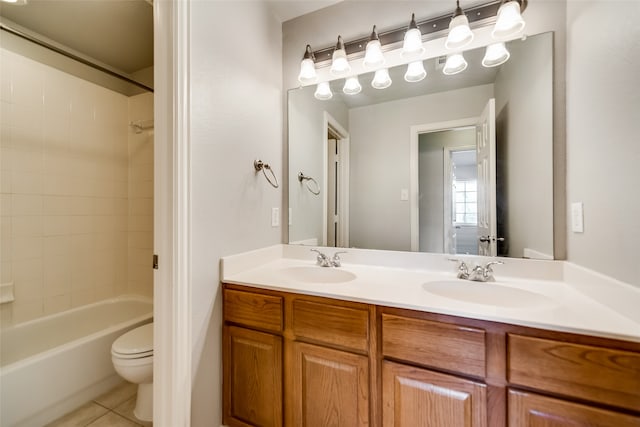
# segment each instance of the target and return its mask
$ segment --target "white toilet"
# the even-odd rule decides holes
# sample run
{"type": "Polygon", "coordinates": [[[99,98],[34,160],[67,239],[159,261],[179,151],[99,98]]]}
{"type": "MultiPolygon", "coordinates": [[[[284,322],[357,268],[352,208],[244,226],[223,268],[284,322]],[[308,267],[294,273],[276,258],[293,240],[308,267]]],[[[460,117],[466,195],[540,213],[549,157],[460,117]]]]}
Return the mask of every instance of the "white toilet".
{"type": "Polygon", "coordinates": [[[111,348],[112,359],[116,372],[127,381],[138,384],[137,398],[134,413],[135,417],[143,421],[152,421],[153,407],[153,323],[149,323],[131,330],[115,340],[111,348]]]}

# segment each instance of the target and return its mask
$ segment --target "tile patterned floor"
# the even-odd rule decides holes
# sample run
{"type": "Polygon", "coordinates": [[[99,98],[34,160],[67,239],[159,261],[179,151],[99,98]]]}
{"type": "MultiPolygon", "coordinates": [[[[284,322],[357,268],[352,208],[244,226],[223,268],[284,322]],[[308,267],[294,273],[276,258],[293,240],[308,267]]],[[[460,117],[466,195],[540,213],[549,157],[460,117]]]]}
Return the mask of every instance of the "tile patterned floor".
{"type": "Polygon", "coordinates": [[[49,427],[151,427],[153,423],[140,421],[133,415],[136,399],[137,386],[134,384],[123,382],[108,392],[70,413],[47,425],[49,427]]]}

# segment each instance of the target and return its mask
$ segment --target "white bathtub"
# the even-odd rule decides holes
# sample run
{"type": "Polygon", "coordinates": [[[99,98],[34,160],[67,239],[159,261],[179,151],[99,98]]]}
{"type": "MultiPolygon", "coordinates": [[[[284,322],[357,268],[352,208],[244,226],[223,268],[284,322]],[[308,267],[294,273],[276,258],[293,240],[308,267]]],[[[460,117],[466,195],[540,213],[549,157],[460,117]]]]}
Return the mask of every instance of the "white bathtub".
{"type": "Polygon", "coordinates": [[[132,296],[114,298],[6,328],[0,331],[0,426],[5,427],[42,426],[103,393],[121,381],[115,372],[111,360],[110,348],[114,340],[128,330],[152,321],[153,312],[152,301],[147,298],[132,296]]]}

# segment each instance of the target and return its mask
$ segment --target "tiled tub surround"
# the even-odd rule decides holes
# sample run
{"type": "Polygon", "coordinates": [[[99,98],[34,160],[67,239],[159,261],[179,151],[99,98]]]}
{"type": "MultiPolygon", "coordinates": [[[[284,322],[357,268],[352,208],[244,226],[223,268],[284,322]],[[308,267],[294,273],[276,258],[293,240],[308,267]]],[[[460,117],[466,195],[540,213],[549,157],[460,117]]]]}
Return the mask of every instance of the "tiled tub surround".
{"type": "MultiPolygon", "coordinates": [[[[424,282],[455,279],[455,266],[449,261],[450,255],[353,249],[347,249],[348,253],[341,255],[343,262],[341,269],[355,274],[355,280],[339,283],[307,283],[289,278],[283,270],[293,267],[315,267],[315,254],[310,251],[310,247],[291,245],[277,245],[266,248],[223,258],[221,264],[221,282],[254,286],[259,288],[313,295],[399,308],[403,308],[491,321],[640,342],[640,289],[611,279],[566,262],[513,259],[503,259],[504,265],[494,266],[496,280],[508,286],[541,294],[548,298],[551,304],[540,307],[508,307],[508,301],[496,301],[496,306],[464,302],[436,295],[423,290],[424,282]]],[[[482,257],[459,256],[471,263],[488,261],[482,257]]],[[[337,248],[318,248],[330,256],[337,248]]]]}
{"type": "Polygon", "coordinates": [[[152,303],[150,299],[141,297],[120,297],[81,307],[5,328],[0,333],[0,346],[2,350],[0,361],[0,424],[4,426],[39,426],[60,416],[104,392],[123,380],[114,371],[110,350],[113,341],[127,331],[152,320],[152,303]]]}
{"type": "Polygon", "coordinates": [[[127,293],[150,296],[152,292],[151,272],[148,268],[152,245],[153,133],[148,131],[136,135],[128,125],[129,121],[153,119],[153,94],[144,94],[129,98],[44,65],[5,49],[0,49],[0,160],[0,259],[0,281],[15,285],[15,302],[0,305],[1,322],[3,327],[127,293]]]}

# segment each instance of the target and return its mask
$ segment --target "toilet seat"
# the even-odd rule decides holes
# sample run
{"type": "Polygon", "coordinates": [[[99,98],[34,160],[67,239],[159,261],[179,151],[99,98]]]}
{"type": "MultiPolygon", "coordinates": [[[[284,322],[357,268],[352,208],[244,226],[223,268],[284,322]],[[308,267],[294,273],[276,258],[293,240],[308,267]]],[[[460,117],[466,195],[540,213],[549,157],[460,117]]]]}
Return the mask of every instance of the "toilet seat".
{"type": "Polygon", "coordinates": [[[114,341],[111,350],[112,356],[122,359],[137,359],[151,357],[153,356],[153,323],[149,323],[136,328],[124,334],[114,341]]]}

